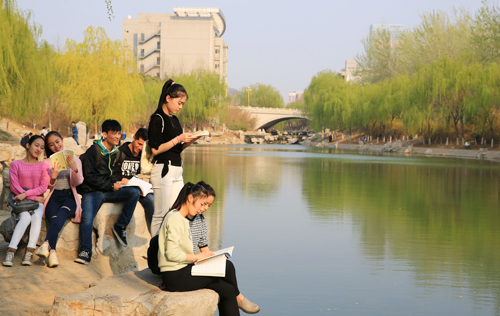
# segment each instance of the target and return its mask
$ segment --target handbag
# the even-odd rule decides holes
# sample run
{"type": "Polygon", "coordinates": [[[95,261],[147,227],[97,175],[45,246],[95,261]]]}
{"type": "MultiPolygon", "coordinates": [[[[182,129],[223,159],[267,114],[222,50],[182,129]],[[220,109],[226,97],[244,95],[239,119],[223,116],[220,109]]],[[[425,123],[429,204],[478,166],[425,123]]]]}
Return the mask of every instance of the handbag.
{"type": "MultiPolygon", "coordinates": [[[[34,201],[32,200],[26,199],[19,201],[15,201],[14,199],[15,195],[11,192],[8,197],[7,201],[12,210],[12,213],[17,215],[23,212],[30,212],[30,214],[39,207],[39,202],[34,201]]],[[[29,190],[29,188],[24,188],[22,189],[29,190]]]]}

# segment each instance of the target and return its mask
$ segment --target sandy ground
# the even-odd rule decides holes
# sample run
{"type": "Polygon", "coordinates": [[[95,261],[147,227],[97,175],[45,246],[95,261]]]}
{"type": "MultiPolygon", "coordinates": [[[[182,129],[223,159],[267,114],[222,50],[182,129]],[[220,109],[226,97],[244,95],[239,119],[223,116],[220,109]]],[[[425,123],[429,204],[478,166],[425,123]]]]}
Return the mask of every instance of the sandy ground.
{"type": "MultiPolygon", "coordinates": [[[[88,288],[90,284],[102,278],[112,273],[93,261],[89,266],[74,263],[75,255],[72,253],[58,252],[58,257],[60,262],[60,266],[55,268],[48,268],[45,260],[34,255],[32,266],[21,266],[22,257],[24,256],[25,248],[20,248],[16,253],[13,267],[8,267],[0,266],[0,315],[48,315],[55,296],[59,294],[68,294],[88,288]]],[[[0,259],[3,261],[8,244],[0,234],[0,259]]],[[[10,216],[9,212],[4,211],[0,211],[0,223],[10,216]]]]}

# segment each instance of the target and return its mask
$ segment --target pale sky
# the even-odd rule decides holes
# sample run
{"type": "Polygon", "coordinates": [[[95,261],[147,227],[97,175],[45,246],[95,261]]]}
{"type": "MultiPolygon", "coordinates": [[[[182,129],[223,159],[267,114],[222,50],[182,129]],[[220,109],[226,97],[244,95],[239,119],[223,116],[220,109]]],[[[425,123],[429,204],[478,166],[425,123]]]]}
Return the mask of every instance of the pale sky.
{"type": "Polygon", "coordinates": [[[32,10],[36,22],[42,25],[43,29],[42,37],[55,46],[62,48],[67,37],[82,42],[84,30],[90,25],[104,27],[109,37],[122,40],[122,20],[129,15],[136,19],[139,12],[148,13],[173,13],[173,7],[215,7],[221,9],[226,18],[227,30],[223,37],[229,47],[228,60],[228,82],[231,88],[239,89],[250,84],[259,83],[269,84],[279,89],[287,102],[289,90],[303,90],[308,86],[312,77],[321,70],[329,69],[338,71],[344,67],[346,59],[352,59],[363,50],[361,40],[368,35],[369,26],[373,23],[405,24],[408,29],[420,24],[419,14],[434,10],[452,11],[453,6],[466,8],[474,13],[481,5],[481,0],[411,0],[347,1],[349,0],[272,1],[252,0],[254,1],[222,0],[205,1],[197,0],[175,1],[141,0],[112,0],[114,19],[109,22],[105,0],[18,0],[19,8],[32,10]]]}

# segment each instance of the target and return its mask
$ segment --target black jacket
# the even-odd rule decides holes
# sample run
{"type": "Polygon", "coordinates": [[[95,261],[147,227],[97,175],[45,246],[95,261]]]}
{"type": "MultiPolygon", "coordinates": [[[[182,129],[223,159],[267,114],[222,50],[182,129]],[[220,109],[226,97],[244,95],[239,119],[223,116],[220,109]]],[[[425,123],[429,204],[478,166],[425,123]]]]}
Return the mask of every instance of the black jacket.
{"type": "Polygon", "coordinates": [[[81,158],[84,180],[82,184],[77,187],[77,192],[82,195],[90,192],[101,191],[103,192],[112,191],[115,182],[121,180],[121,175],[119,180],[114,174],[113,169],[114,163],[117,156],[117,152],[110,154],[103,155],[100,151],[95,150],[100,147],[94,144],[89,148],[81,158]],[[98,165],[97,163],[97,155],[101,155],[98,165]]]}

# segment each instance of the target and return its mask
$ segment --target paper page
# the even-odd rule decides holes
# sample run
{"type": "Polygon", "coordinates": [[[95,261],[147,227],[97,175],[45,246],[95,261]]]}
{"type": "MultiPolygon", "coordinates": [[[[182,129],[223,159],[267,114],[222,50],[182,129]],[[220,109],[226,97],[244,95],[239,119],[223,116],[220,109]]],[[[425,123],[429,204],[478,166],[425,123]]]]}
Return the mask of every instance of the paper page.
{"type": "Polygon", "coordinates": [[[225,277],[226,263],[226,256],[220,256],[209,261],[205,261],[199,264],[194,265],[191,272],[193,276],[206,276],[225,277]]]}
{"type": "Polygon", "coordinates": [[[194,264],[196,265],[209,259],[220,256],[226,258],[225,253],[227,256],[228,257],[232,257],[232,253],[234,248],[234,246],[226,248],[216,251],[214,251],[212,256],[199,260],[194,264]]]}
{"type": "Polygon", "coordinates": [[[72,158],[74,157],[74,152],[71,150],[63,150],[62,152],[64,156],[65,159],[68,156],[72,158]]]}
{"type": "Polygon", "coordinates": [[[194,133],[193,132],[192,137],[209,136],[209,132],[207,131],[199,131],[194,133]]]}
{"type": "Polygon", "coordinates": [[[50,157],[52,164],[52,168],[56,162],[60,164],[61,168],[60,167],[60,171],[67,170],[67,165],[66,160],[62,151],[60,151],[50,156],[50,157]]]}

